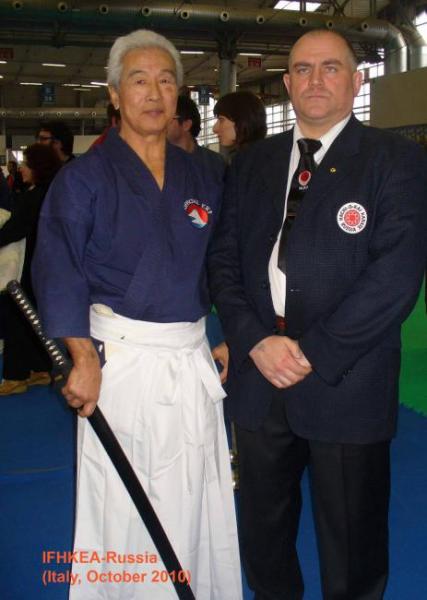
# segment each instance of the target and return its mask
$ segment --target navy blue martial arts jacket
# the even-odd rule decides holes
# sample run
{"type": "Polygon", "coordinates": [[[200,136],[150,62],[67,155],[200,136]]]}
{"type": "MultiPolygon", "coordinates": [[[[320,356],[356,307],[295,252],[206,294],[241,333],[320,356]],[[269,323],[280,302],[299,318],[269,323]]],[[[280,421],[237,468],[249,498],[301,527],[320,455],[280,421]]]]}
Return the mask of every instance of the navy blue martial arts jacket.
{"type": "Polygon", "coordinates": [[[55,179],[44,202],[39,224],[38,241],[33,264],[33,279],[39,310],[47,335],[51,337],[89,337],[89,306],[93,303],[104,303],[123,316],[152,322],[194,322],[209,312],[210,302],[206,283],[205,260],[206,250],[221,199],[221,182],[209,175],[191,155],[172,145],[167,145],[164,188],[160,190],[153,176],[136,154],[119,136],[116,129],[111,129],[105,142],[63,168],[55,179]]]}

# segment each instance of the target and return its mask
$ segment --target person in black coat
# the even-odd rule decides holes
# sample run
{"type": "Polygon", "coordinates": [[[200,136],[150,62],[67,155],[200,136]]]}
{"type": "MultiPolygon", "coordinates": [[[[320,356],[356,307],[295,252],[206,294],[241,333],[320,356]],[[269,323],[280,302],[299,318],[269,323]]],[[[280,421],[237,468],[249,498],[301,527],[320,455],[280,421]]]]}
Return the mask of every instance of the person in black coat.
{"type": "Polygon", "coordinates": [[[319,553],[323,595],[326,600],[382,600],[388,577],[388,512],[390,492],[389,448],[397,423],[401,325],[416,302],[425,267],[427,216],[426,206],[427,164],[422,148],[400,136],[362,125],[352,113],[353,101],[361,86],[361,77],[353,51],[344,37],[323,29],[304,34],[293,47],[284,79],[298,120],[294,129],[254,144],[236,156],[231,165],[221,216],[210,250],[210,288],[230,350],[226,411],[236,424],[240,472],[240,539],[246,574],[256,600],[300,600],[305,592],[296,546],[301,500],[300,479],[308,466],[319,553]]]}
{"type": "MultiPolygon", "coordinates": [[[[35,144],[26,149],[24,153],[25,161],[20,168],[23,181],[28,185],[28,189],[13,198],[11,217],[0,230],[0,248],[25,238],[26,242],[25,253],[21,282],[23,288],[34,306],[35,300],[32,286],[30,269],[36,241],[38,219],[43,200],[51,181],[61,166],[61,162],[52,147],[35,144]]],[[[3,363],[3,381],[0,385],[0,395],[24,392],[29,385],[49,383],[50,360],[32,330],[10,298],[5,298],[4,350],[3,363]]]]}

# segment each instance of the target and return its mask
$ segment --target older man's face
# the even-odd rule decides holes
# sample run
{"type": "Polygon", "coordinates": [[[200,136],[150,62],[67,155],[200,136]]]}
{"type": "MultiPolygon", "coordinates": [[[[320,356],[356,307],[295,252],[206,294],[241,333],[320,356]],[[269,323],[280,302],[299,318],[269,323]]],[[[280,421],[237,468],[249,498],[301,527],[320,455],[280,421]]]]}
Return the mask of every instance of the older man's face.
{"type": "Polygon", "coordinates": [[[342,39],[328,31],[324,33],[307,34],[296,43],[293,49],[288,73],[284,75],[284,80],[300,126],[320,128],[324,133],[351,112],[353,105],[354,97],[358,94],[362,80],[362,74],[354,70],[348,48],[342,39]]]}
{"type": "Polygon", "coordinates": [[[178,91],[176,79],[175,63],[168,52],[159,48],[148,48],[144,49],[135,49],[128,52],[123,59],[123,67],[119,90],[109,89],[113,104],[121,110],[121,134],[124,139],[136,135],[145,137],[153,135],[166,134],[167,126],[175,115],[178,91]]]}

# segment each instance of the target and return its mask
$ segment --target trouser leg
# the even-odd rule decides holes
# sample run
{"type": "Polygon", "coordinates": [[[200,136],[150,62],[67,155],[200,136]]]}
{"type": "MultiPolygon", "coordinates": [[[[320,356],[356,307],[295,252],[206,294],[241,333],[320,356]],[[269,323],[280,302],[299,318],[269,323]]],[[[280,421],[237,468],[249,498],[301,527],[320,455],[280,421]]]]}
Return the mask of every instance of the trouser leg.
{"type": "Polygon", "coordinates": [[[301,507],[300,479],[308,458],[308,447],[306,441],[298,438],[290,431],[286,418],[283,402],[274,398],[269,416],[258,431],[248,431],[236,426],[236,432],[239,460],[240,490],[240,534],[242,554],[249,586],[255,591],[255,600],[300,600],[303,596],[303,582],[296,549],[296,540],[301,507]]]}
{"type": "Polygon", "coordinates": [[[310,479],[319,550],[323,596],[325,600],[382,600],[386,585],[388,572],[388,514],[390,487],[389,442],[365,445],[343,444],[332,444],[310,441],[310,479]]]}

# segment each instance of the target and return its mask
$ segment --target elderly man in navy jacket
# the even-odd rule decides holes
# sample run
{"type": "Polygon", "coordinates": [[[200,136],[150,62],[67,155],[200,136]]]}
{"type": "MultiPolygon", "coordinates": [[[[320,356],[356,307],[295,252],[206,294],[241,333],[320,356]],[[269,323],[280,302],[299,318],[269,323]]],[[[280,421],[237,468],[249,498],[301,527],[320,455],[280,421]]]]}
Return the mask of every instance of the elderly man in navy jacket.
{"type": "Polygon", "coordinates": [[[256,144],[236,158],[230,172],[222,218],[210,254],[211,289],[231,351],[228,410],[236,425],[240,464],[242,547],[248,579],[257,600],[295,600],[303,597],[303,583],[295,546],[301,503],[300,480],[305,467],[309,466],[324,599],[333,600],[378,600],[384,596],[388,570],[389,445],[396,428],[400,358],[400,328],[417,298],[426,260],[427,164],[421,149],[401,137],[361,125],[352,114],[353,101],[362,83],[352,48],[340,34],[314,30],[301,37],[293,47],[284,80],[298,119],[294,129],[256,144]],[[311,167],[301,164],[299,138],[303,154],[311,146],[311,167]],[[300,200],[290,199],[296,184],[300,200]]]}

